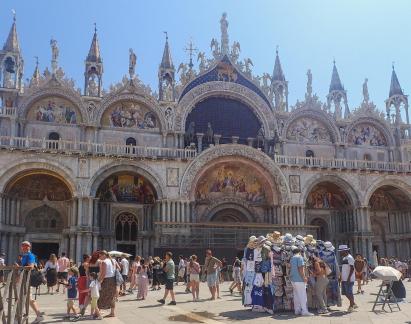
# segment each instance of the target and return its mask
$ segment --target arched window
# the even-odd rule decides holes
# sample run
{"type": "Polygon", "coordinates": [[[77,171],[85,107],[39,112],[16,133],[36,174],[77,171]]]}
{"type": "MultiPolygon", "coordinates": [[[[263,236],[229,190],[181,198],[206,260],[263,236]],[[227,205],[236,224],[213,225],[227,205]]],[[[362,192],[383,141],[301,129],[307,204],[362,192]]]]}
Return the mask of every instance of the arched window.
{"type": "Polygon", "coordinates": [[[363,160],[364,159],[366,161],[372,161],[372,158],[370,154],[364,154],[363,160]]]}
{"type": "Polygon", "coordinates": [[[51,141],[48,144],[48,148],[51,149],[58,149],[58,142],[56,142],[60,140],[60,135],[56,132],[51,132],[48,137],[48,139],[51,141]]]}
{"type": "Polygon", "coordinates": [[[306,154],[306,157],[314,157],[314,152],[311,150],[307,150],[305,154],[306,154]]]}
{"type": "Polygon", "coordinates": [[[34,209],[27,214],[25,224],[28,232],[61,232],[64,226],[64,222],[60,214],[57,210],[46,205],[39,207],[34,209]]]}
{"type": "MultiPolygon", "coordinates": [[[[129,146],[136,146],[136,139],[132,137],[130,137],[126,139],[126,145],[129,146]]],[[[128,154],[132,153],[130,154],[134,154],[136,153],[136,149],[133,147],[127,147],[126,149],[126,153],[128,154]]]]}
{"type": "Polygon", "coordinates": [[[122,213],[117,217],[116,222],[115,228],[116,238],[117,241],[136,241],[137,237],[138,227],[138,222],[136,216],[132,214],[128,213],[122,213]]]}

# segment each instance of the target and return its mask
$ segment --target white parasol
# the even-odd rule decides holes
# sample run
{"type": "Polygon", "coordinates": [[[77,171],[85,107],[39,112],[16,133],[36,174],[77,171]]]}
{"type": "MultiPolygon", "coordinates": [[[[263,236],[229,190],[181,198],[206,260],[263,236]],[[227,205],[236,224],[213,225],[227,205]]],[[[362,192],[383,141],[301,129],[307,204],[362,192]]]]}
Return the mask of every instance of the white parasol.
{"type": "Polygon", "coordinates": [[[111,251],[107,253],[111,256],[118,257],[122,257],[123,255],[127,255],[125,256],[129,257],[132,255],[130,254],[118,251],[111,251]]]}
{"type": "Polygon", "coordinates": [[[377,266],[372,273],[374,275],[379,279],[383,280],[384,281],[397,281],[401,279],[402,273],[399,271],[391,267],[385,266],[377,266]]]}

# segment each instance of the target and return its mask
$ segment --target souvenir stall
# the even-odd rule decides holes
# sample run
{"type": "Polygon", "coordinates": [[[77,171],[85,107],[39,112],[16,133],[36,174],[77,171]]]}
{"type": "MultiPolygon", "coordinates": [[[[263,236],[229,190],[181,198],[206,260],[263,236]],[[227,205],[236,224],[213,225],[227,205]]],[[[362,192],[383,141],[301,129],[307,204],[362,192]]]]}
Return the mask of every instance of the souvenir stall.
{"type": "MultiPolygon", "coordinates": [[[[312,266],[310,262],[310,256],[318,256],[329,265],[331,272],[329,276],[330,283],[327,289],[328,306],[341,306],[341,297],[338,282],[339,269],[335,252],[335,249],[330,242],[316,241],[312,235],[308,235],[305,237],[298,235],[294,237],[289,232],[282,236],[280,232],[276,231],[265,236],[251,236],[244,251],[243,264],[243,305],[251,308],[252,311],[270,313],[293,310],[293,290],[291,282],[289,278],[290,266],[290,260],[292,256],[291,247],[295,246],[299,247],[306,262],[307,273],[312,275],[312,266]]],[[[314,292],[315,279],[311,276],[307,287],[308,308],[316,308],[314,292]]]]}

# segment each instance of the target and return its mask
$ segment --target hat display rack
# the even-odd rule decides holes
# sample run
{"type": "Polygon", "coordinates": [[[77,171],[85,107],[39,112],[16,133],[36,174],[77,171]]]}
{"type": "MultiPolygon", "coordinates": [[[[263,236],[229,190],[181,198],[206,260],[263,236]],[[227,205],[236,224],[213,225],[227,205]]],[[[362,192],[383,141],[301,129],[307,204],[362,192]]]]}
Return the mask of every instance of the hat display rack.
{"type": "MultiPolygon", "coordinates": [[[[290,260],[293,254],[292,249],[298,247],[305,260],[306,273],[311,274],[313,271],[313,267],[308,258],[313,255],[320,257],[323,261],[327,263],[332,271],[328,277],[329,283],[327,290],[327,306],[341,306],[341,298],[338,280],[339,270],[335,249],[331,242],[324,242],[320,240],[316,240],[312,235],[303,236],[299,235],[294,236],[289,233],[282,235],[277,230],[264,236],[251,236],[246,245],[242,262],[243,276],[243,290],[242,302],[245,307],[251,307],[251,310],[257,312],[266,312],[272,314],[276,312],[289,311],[293,311],[293,290],[291,282],[289,278],[290,266],[290,260]]],[[[309,308],[316,308],[316,300],[314,292],[315,279],[311,276],[307,286],[307,302],[309,308]]]]}

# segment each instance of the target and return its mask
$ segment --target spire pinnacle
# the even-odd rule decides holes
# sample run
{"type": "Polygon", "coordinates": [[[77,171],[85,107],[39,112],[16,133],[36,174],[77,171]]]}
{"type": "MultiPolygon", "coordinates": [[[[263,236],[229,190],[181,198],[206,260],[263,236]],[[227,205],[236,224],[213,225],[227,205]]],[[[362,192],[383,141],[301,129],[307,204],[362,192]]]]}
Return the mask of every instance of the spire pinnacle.
{"type": "Polygon", "coordinates": [[[174,69],[174,65],[173,64],[170,50],[168,40],[168,35],[167,31],[164,31],[164,32],[166,39],[163,53],[162,60],[160,66],[161,68],[168,69],[174,69]]]}
{"type": "Polygon", "coordinates": [[[404,95],[401,87],[397,76],[394,67],[394,61],[392,64],[392,69],[391,82],[390,86],[389,97],[391,97],[395,95],[404,95]]]}
{"type": "Polygon", "coordinates": [[[35,56],[36,64],[35,69],[30,82],[30,85],[39,85],[41,77],[39,67],[39,61],[38,56],[35,56]]]}
{"type": "Polygon", "coordinates": [[[275,81],[285,81],[285,77],[281,66],[278,49],[279,48],[277,44],[276,49],[276,55],[275,64],[273,72],[272,80],[275,81]]]}
{"type": "Polygon", "coordinates": [[[100,51],[99,44],[97,36],[97,30],[96,23],[94,23],[94,33],[92,41],[90,47],[88,55],[86,59],[87,61],[91,62],[102,63],[102,61],[100,51]]]}
{"type": "Polygon", "coordinates": [[[220,20],[221,40],[221,54],[228,54],[229,52],[229,43],[228,28],[229,24],[227,20],[227,14],[228,13],[224,12],[220,20]]]}
{"type": "Polygon", "coordinates": [[[336,65],[335,59],[333,59],[333,68],[331,81],[329,89],[329,92],[334,91],[344,91],[344,88],[341,82],[338,71],[336,65]]]}
{"type": "Polygon", "coordinates": [[[16,13],[13,9],[12,11],[13,15],[13,23],[12,25],[6,41],[3,47],[3,50],[6,51],[18,53],[20,52],[20,48],[18,40],[18,38],[16,26],[16,13]]]}

